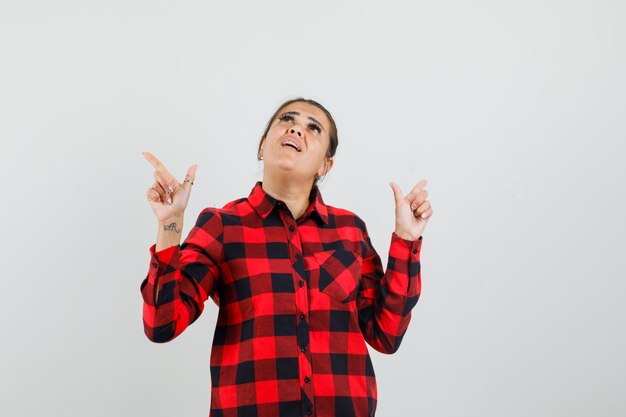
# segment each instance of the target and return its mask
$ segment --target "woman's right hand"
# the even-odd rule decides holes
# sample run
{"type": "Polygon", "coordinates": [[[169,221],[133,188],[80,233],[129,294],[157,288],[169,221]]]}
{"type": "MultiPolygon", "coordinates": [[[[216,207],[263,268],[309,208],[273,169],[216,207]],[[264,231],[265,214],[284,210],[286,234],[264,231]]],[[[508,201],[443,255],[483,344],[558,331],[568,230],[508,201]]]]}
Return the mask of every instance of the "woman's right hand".
{"type": "MultiPolygon", "coordinates": [[[[144,157],[150,162],[155,169],[154,173],[154,177],[156,181],[147,191],[147,199],[160,224],[169,220],[174,219],[182,218],[190,196],[192,184],[188,182],[179,183],[169,172],[157,158],[149,152],[143,152],[144,157]]],[[[197,164],[193,164],[188,170],[185,177],[186,180],[194,181],[196,172],[197,164]]]]}

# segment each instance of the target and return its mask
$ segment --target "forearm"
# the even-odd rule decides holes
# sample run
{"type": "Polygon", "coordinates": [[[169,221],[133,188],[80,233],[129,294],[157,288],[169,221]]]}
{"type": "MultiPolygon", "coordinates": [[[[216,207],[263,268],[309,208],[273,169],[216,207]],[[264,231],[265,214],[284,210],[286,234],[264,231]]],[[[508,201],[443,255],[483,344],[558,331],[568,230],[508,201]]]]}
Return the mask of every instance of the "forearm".
{"type": "Polygon", "coordinates": [[[394,232],[397,236],[405,240],[409,241],[413,241],[417,240],[422,236],[415,237],[404,231],[397,228],[396,228],[394,232]]]}
{"type": "Polygon", "coordinates": [[[160,252],[154,253],[155,245],[150,248],[151,255],[151,262],[148,275],[140,287],[144,301],[143,312],[144,330],[150,340],[160,343],[166,342],[176,337],[201,314],[206,297],[204,292],[196,284],[193,278],[183,274],[182,270],[184,267],[181,262],[182,256],[178,245],[174,245],[160,252]]]}
{"type": "Polygon", "coordinates": [[[158,222],[158,228],[156,244],[156,250],[157,252],[172,246],[180,244],[182,237],[183,222],[184,218],[182,215],[177,217],[168,219],[167,220],[158,222]]]}
{"type": "MultiPolygon", "coordinates": [[[[158,227],[157,238],[155,250],[157,252],[180,244],[182,237],[183,219],[182,215],[177,217],[171,218],[164,221],[158,221],[158,227]]],[[[155,287],[155,300],[158,300],[159,293],[158,278],[155,287]]]]}
{"type": "Polygon", "coordinates": [[[181,242],[182,218],[169,218],[168,221],[159,222],[158,241],[148,249],[151,255],[148,273],[140,287],[144,302],[143,309],[144,330],[149,339],[155,342],[166,342],[174,338],[199,317],[203,310],[205,300],[210,296],[221,271],[223,226],[220,215],[213,209],[205,209],[199,215],[187,238],[181,242]]]}
{"type": "Polygon", "coordinates": [[[421,290],[420,253],[422,238],[414,241],[405,240],[395,232],[391,240],[387,267],[384,271],[379,257],[372,249],[369,256],[364,259],[362,271],[361,288],[357,301],[361,330],[365,338],[372,347],[382,353],[394,353],[398,348],[411,320],[411,310],[418,301],[421,290]]]}

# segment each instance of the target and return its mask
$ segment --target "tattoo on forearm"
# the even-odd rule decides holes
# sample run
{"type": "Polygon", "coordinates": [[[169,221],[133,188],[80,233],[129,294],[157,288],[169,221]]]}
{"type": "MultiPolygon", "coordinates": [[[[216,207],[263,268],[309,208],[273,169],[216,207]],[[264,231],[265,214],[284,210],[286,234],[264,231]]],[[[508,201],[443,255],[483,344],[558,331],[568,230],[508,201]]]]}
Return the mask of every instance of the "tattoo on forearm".
{"type": "Polygon", "coordinates": [[[164,225],[164,231],[175,231],[176,233],[180,233],[180,231],[177,227],[177,224],[174,222],[168,225],[164,225]]]}

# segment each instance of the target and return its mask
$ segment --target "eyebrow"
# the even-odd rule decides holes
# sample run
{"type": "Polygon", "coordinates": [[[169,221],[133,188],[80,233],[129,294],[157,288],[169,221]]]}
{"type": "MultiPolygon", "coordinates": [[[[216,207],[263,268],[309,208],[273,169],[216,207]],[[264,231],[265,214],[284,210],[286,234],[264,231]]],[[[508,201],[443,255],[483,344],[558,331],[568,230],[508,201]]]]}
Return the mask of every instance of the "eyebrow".
{"type": "MultiPolygon", "coordinates": [[[[323,125],[314,118],[310,116],[307,118],[318,124],[320,128],[324,131],[325,131],[323,125]]],[[[287,112],[281,113],[281,115],[285,114],[298,115],[299,117],[300,113],[296,111],[289,111],[287,112]]]]}

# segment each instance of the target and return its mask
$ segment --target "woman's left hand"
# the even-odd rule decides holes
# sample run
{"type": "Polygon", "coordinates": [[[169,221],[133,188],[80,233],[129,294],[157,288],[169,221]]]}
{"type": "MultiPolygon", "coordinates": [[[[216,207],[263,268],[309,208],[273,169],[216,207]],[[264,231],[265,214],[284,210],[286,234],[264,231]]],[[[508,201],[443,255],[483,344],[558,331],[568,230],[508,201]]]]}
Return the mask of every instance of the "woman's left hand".
{"type": "Polygon", "coordinates": [[[402,238],[408,240],[415,240],[419,239],[433,211],[428,200],[426,200],[428,193],[424,188],[427,183],[426,179],[422,179],[417,184],[406,196],[403,196],[399,186],[395,183],[389,182],[394,194],[395,202],[396,226],[395,233],[402,238]]]}

